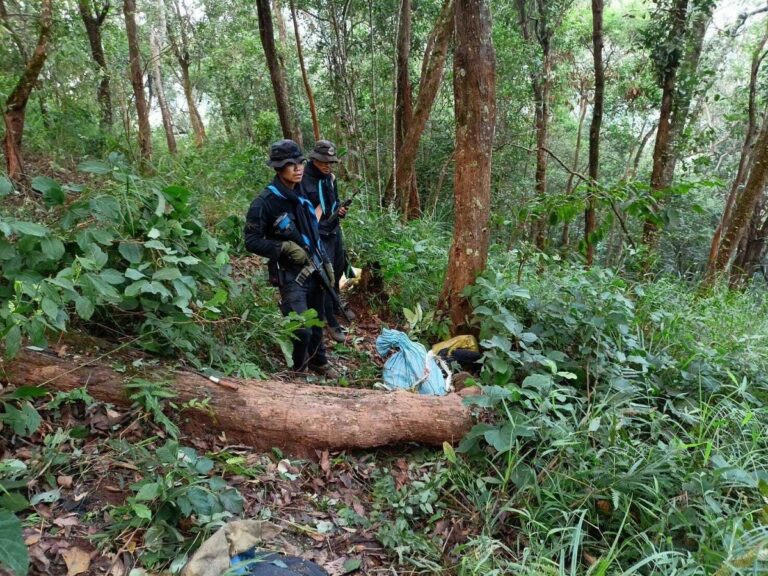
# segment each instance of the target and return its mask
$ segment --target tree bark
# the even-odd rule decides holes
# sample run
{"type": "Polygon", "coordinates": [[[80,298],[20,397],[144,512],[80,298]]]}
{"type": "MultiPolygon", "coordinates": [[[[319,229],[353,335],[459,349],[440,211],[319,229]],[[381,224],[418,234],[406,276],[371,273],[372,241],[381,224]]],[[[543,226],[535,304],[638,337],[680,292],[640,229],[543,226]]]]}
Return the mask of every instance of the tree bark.
{"type": "Polygon", "coordinates": [[[285,79],[282,75],[275,44],[272,14],[269,0],[256,0],[256,4],[258,15],[260,37],[267,63],[275,97],[277,111],[284,137],[295,141],[298,137],[294,130],[285,79]]]}
{"type": "Polygon", "coordinates": [[[101,122],[103,129],[111,126],[113,122],[112,100],[109,75],[103,47],[101,29],[110,9],[110,0],[104,0],[100,10],[94,14],[92,7],[92,2],[88,0],[78,0],[78,8],[88,36],[92,57],[97,67],[100,78],[99,86],[97,92],[97,99],[101,112],[101,122]]]}
{"type": "MultiPolygon", "coordinates": [[[[569,198],[573,190],[573,184],[576,173],[579,169],[579,163],[582,141],[582,131],[588,104],[588,97],[586,93],[586,88],[582,86],[580,95],[579,116],[577,131],[577,137],[574,152],[572,167],[566,185],[565,195],[569,198]]],[[[564,254],[567,252],[570,242],[570,220],[566,219],[563,224],[561,239],[561,246],[564,254]]]]}
{"type": "Polygon", "coordinates": [[[416,205],[415,210],[418,217],[418,192],[415,174],[413,170],[404,180],[397,179],[397,165],[402,162],[403,144],[408,128],[412,121],[413,113],[412,88],[410,77],[410,68],[409,64],[410,56],[412,9],[411,0],[401,0],[397,41],[396,76],[395,131],[395,172],[393,190],[387,189],[394,201],[399,205],[404,217],[408,220],[408,206],[415,201],[416,205]]]}
{"type": "MultiPolygon", "coordinates": [[[[449,45],[454,29],[454,0],[446,0],[430,35],[422,64],[421,79],[415,108],[406,127],[406,132],[401,144],[395,168],[387,184],[385,198],[392,196],[396,182],[408,182],[411,177],[415,180],[415,162],[419,144],[442,80],[449,45]]],[[[421,211],[417,189],[414,184],[412,190],[416,197],[411,196],[406,206],[405,216],[408,220],[418,217],[421,211]]]]}
{"type": "MultiPolygon", "coordinates": [[[[420,395],[404,391],[389,392],[331,387],[275,381],[224,379],[226,387],[194,373],[176,371],[169,376],[167,372],[157,373],[157,379],[170,380],[179,404],[195,399],[208,399],[209,410],[183,412],[180,424],[186,434],[193,436],[224,433],[229,442],[244,444],[260,451],[276,447],[298,457],[314,456],[314,450],[348,450],[414,442],[438,446],[445,442],[458,442],[472,427],[471,413],[457,393],[441,397],[420,395]]],[[[23,350],[11,361],[0,361],[0,371],[4,381],[19,386],[43,386],[65,391],[83,387],[97,400],[124,406],[131,405],[124,387],[127,377],[108,367],[81,357],[76,361],[52,355],[23,350]]]]}
{"type": "MultiPolygon", "coordinates": [[[[288,41],[286,25],[283,16],[280,0],[273,0],[273,12],[278,31],[278,44],[277,55],[280,73],[285,83],[286,93],[289,103],[293,101],[291,94],[291,87],[288,78],[286,62],[286,58],[288,53],[288,41]]],[[[304,147],[300,115],[297,108],[289,104],[292,115],[291,119],[294,136],[294,140],[298,143],[300,147],[304,147]]]]}
{"type": "Polygon", "coordinates": [[[585,224],[584,233],[586,248],[586,266],[592,266],[594,258],[594,246],[591,237],[596,228],[596,213],[594,197],[594,193],[598,185],[600,133],[603,112],[605,81],[605,75],[602,56],[603,44],[603,0],[592,0],[593,31],[592,35],[595,85],[595,92],[592,117],[589,135],[589,160],[588,171],[590,191],[585,212],[585,224]]]}
{"type": "Polygon", "coordinates": [[[182,86],[187,104],[192,129],[195,136],[195,143],[198,148],[204,145],[206,138],[205,128],[195,102],[190,74],[191,58],[189,52],[189,40],[186,29],[185,18],[181,13],[178,3],[174,0],[173,4],[176,19],[179,26],[179,34],[178,39],[170,24],[166,22],[169,43],[179,65],[182,86]]]}
{"type": "Polygon", "coordinates": [[[455,224],[444,288],[441,299],[450,316],[453,332],[457,333],[467,328],[472,311],[470,303],[463,294],[465,288],[473,283],[486,265],[489,239],[491,167],[496,115],[495,83],[496,71],[495,53],[491,33],[491,18],[488,3],[484,0],[456,0],[454,14],[456,41],[454,61],[454,90],[456,126],[456,158],[454,182],[455,224]]]}
{"type": "Polygon", "coordinates": [[[165,96],[160,65],[160,48],[156,30],[150,31],[151,65],[154,90],[158,100],[169,153],[173,155],[177,154],[177,146],[175,138],[171,113],[165,96]]]}
{"type": "Polygon", "coordinates": [[[130,78],[134,96],[138,120],[138,139],[141,165],[146,169],[151,161],[152,152],[151,133],[146,96],[144,90],[144,84],[135,14],[136,10],[135,0],[124,0],[123,6],[126,25],[126,31],[128,42],[130,65],[130,78]]]}
{"type": "Polygon", "coordinates": [[[297,49],[297,53],[301,71],[303,82],[307,96],[310,110],[310,114],[313,128],[313,133],[315,141],[321,140],[321,134],[314,95],[308,76],[304,60],[300,33],[298,23],[295,5],[295,0],[290,0],[290,7],[294,30],[297,49]]]}
{"type": "Polygon", "coordinates": [[[754,156],[751,169],[743,191],[735,201],[729,223],[725,228],[712,266],[707,275],[707,283],[711,284],[722,274],[728,271],[734,253],[748,226],[751,218],[768,182],[768,117],[763,122],[762,128],[755,144],[754,156]]]}
{"type": "MultiPolygon", "coordinates": [[[[541,69],[532,68],[530,72],[535,111],[534,118],[536,137],[536,155],[535,190],[538,197],[543,200],[547,192],[547,171],[548,155],[546,151],[548,142],[549,107],[552,79],[552,39],[555,27],[547,21],[546,4],[542,1],[535,2],[536,14],[531,15],[527,0],[517,0],[517,8],[520,28],[524,39],[527,43],[537,42],[541,50],[541,69]]],[[[544,249],[546,241],[546,217],[540,217],[533,223],[532,233],[537,248],[544,249]]]]}
{"type": "MultiPolygon", "coordinates": [[[[715,269],[715,262],[720,243],[723,230],[729,223],[733,206],[746,177],[754,148],[753,147],[757,130],[756,111],[756,99],[758,74],[762,63],[768,53],[764,52],[765,47],[768,42],[768,27],[758,46],[753,53],[751,62],[748,105],[747,125],[736,174],[732,183],[726,202],[721,219],[711,241],[707,268],[709,272],[715,269]]],[[[714,280],[711,277],[708,281],[714,280]]]]}
{"type": "MultiPolygon", "coordinates": [[[[27,59],[25,68],[20,78],[6,100],[3,112],[5,128],[5,133],[3,147],[6,159],[6,171],[9,178],[17,182],[22,182],[26,179],[22,151],[22,144],[26,107],[30,96],[36,84],[41,70],[46,60],[48,44],[52,30],[52,0],[43,0],[41,8],[38,40],[33,54],[27,59]]],[[[20,49],[24,58],[23,45],[20,49]]],[[[5,16],[5,8],[3,4],[3,13],[5,16]]]]}
{"type": "MultiPolygon", "coordinates": [[[[654,198],[657,193],[668,185],[665,181],[666,167],[671,158],[671,119],[673,111],[675,93],[677,82],[677,73],[680,66],[682,49],[674,48],[671,53],[666,63],[662,80],[662,96],[653,155],[653,163],[650,186],[652,198],[651,202],[655,211],[661,207],[654,198]]],[[[685,32],[688,0],[674,0],[672,7],[671,22],[666,44],[669,47],[678,47],[682,45],[685,32]]],[[[645,244],[654,245],[659,227],[651,219],[646,219],[643,230],[643,239],[645,244]]]]}

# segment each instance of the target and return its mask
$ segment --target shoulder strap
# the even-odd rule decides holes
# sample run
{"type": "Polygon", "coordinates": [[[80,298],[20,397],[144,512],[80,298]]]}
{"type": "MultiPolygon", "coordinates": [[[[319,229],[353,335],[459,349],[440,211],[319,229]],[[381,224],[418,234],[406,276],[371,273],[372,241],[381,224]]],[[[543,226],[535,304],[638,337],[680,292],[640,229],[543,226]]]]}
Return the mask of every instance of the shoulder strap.
{"type": "Polygon", "coordinates": [[[287,199],[275,186],[270,184],[267,187],[273,194],[283,199],[287,199]]]}

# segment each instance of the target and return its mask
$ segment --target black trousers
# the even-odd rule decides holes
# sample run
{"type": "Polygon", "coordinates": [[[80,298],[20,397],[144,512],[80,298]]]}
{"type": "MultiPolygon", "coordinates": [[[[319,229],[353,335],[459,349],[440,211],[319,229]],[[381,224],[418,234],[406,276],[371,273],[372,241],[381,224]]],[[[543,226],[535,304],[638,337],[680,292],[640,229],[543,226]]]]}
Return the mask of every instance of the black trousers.
{"type": "MultiPolygon", "coordinates": [[[[324,320],[324,293],[315,275],[310,276],[303,285],[299,285],[295,280],[299,271],[281,270],[279,288],[281,299],[281,312],[287,316],[291,311],[300,314],[310,309],[316,310],[318,320],[324,320]]],[[[310,366],[322,366],[328,362],[323,341],[323,327],[314,326],[312,327],[302,327],[294,332],[293,352],[292,357],[295,370],[302,370],[310,366]]]]}
{"type": "MultiPolygon", "coordinates": [[[[345,262],[342,235],[340,229],[336,234],[321,237],[326,252],[331,261],[334,272],[335,280],[335,291],[339,295],[339,283],[345,268],[345,262]]],[[[334,304],[330,295],[326,294],[324,300],[325,319],[329,326],[333,328],[338,327],[339,323],[335,315],[334,304]]]]}

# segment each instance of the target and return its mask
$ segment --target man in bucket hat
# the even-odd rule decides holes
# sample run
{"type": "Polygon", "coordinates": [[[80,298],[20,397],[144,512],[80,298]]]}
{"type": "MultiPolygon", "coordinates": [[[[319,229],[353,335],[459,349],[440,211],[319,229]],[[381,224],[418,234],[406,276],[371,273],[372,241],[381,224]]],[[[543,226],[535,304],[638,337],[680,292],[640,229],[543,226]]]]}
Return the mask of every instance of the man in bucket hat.
{"type": "MultiPolygon", "coordinates": [[[[318,319],[322,320],[324,312],[324,294],[316,274],[312,274],[305,278],[301,276],[309,261],[305,247],[322,255],[324,262],[324,268],[333,282],[331,265],[322,247],[313,206],[303,194],[300,185],[303,176],[305,159],[299,146],[293,140],[280,140],[271,145],[268,165],[275,170],[275,177],[252,203],[247,213],[244,233],[246,248],[251,252],[269,259],[268,266],[270,282],[279,288],[281,299],[281,310],[284,315],[294,312],[300,314],[311,308],[316,311],[318,319]],[[301,245],[288,237],[301,238],[301,245]]],[[[322,339],[322,327],[303,327],[294,332],[293,363],[294,369],[301,371],[309,369],[334,379],[339,375],[328,362],[322,339]]]]}
{"type": "MultiPolygon", "coordinates": [[[[333,267],[336,282],[335,289],[339,294],[339,282],[345,266],[345,260],[342,235],[340,225],[340,219],[346,216],[347,208],[340,205],[338,192],[332,166],[339,162],[334,144],[327,140],[318,140],[309,155],[310,162],[305,170],[301,185],[305,194],[315,207],[318,215],[320,236],[333,267]],[[331,217],[338,211],[337,217],[331,217]]],[[[345,334],[336,317],[341,311],[335,310],[333,302],[329,295],[325,297],[325,317],[333,339],[338,342],[344,342],[345,334]]]]}

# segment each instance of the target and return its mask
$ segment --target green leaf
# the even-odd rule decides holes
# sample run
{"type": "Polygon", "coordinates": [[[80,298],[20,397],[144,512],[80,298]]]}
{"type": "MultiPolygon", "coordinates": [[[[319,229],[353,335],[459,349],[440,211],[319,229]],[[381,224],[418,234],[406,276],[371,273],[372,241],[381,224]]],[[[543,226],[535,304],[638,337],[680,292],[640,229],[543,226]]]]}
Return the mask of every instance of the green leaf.
{"type": "Polygon", "coordinates": [[[20,512],[30,507],[30,503],[25,496],[18,492],[0,492],[0,509],[5,509],[14,512],[20,512]]]}
{"type": "Polygon", "coordinates": [[[78,315],[84,320],[89,320],[92,316],[95,310],[95,306],[91,300],[85,297],[80,296],[75,299],[75,308],[78,315]]]}
{"type": "Polygon", "coordinates": [[[13,513],[7,510],[0,509],[0,564],[17,576],[24,576],[28,573],[29,565],[29,560],[28,551],[24,539],[21,522],[13,513]]]}
{"type": "Polygon", "coordinates": [[[341,574],[347,574],[359,570],[361,566],[361,558],[348,558],[343,564],[341,574]]]}
{"type": "Polygon", "coordinates": [[[19,234],[40,237],[44,237],[49,234],[49,230],[44,226],[35,223],[16,220],[10,223],[12,230],[19,234]]]}
{"type": "Polygon", "coordinates": [[[121,242],[118,247],[119,252],[130,264],[137,264],[142,261],[143,253],[143,248],[140,244],[131,242],[121,242]]]}
{"type": "Polygon", "coordinates": [[[13,325],[6,334],[5,339],[6,358],[13,358],[18,352],[21,346],[21,330],[19,325],[13,325]]]}
{"type": "Polygon", "coordinates": [[[211,505],[206,491],[198,487],[194,486],[187,491],[187,496],[195,512],[200,515],[210,515],[212,511],[211,505]]]}
{"type": "Polygon", "coordinates": [[[65,202],[66,197],[66,193],[58,183],[49,177],[43,176],[36,176],[31,183],[31,187],[35,190],[43,194],[44,201],[50,206],[61,205],[65,202]]]}
{"type": "Polygon", "coordinates": [[[36,494],[31,500],[30,503],[33,507],[40,503],[52,503],[58,501],[61,497],[61,491],[58,489],[56,489],[36,494]]]}
{"type": "Polygon", "coordinates": [[[102,161],[91,159],[93,160],[87,160],[79,164],[77,168],[79,171],[89,173],[102,175],[104,174],[108,174],[112,172],[112,167],[108,164],[102,161]]]}
{"type": "Polygon", "coordinates": [[[525,378],[522,383],[523,387],[536,388],[546,388],[552,385],[552,377],[548,375],[540,374],[532,374],[525,378]]]}
{"type": "Polygon", "coordinates": [[[233,488],[228,488],[219,495],[219,498],[225,510],[234,514],[239,514],[243,512],[244,506],[244,501],[239,491],[233,488]]]}
{"type": "Polygon", "coordinates": [[[59,238],[51,237],[45,237],[40,241],[42,253],[49,259],[56,261],[60,259],[65,254],[65,247],[63,243],[59,238]]]}
{"type": "Polygon", "coordinates": [[[155,482],[142,485],[135,497],[137,500],[144,501],[149,501],[153,500],[159,496],[160,492],[160,485],[155,482]]]}
{"type": "Polygon", "coordinates": [[[146,505],[138,503],[132,503],[131,508],[133,512],[137,517],[142,519],[151,520],[152,516],[152,512],[146,505]]]}
{"type": "Polygon", "coordinates": [[[12,182],[4,175],[0,175],[0,198],[8,195],[12,192],[14,188],[12,182]]]}
{"type": "Polygon", "coordinates": [[[152,280],[174,280],[183,277],[179,269],[174,267],[166,267],[157,270],[153,275],[152,280]]]}

